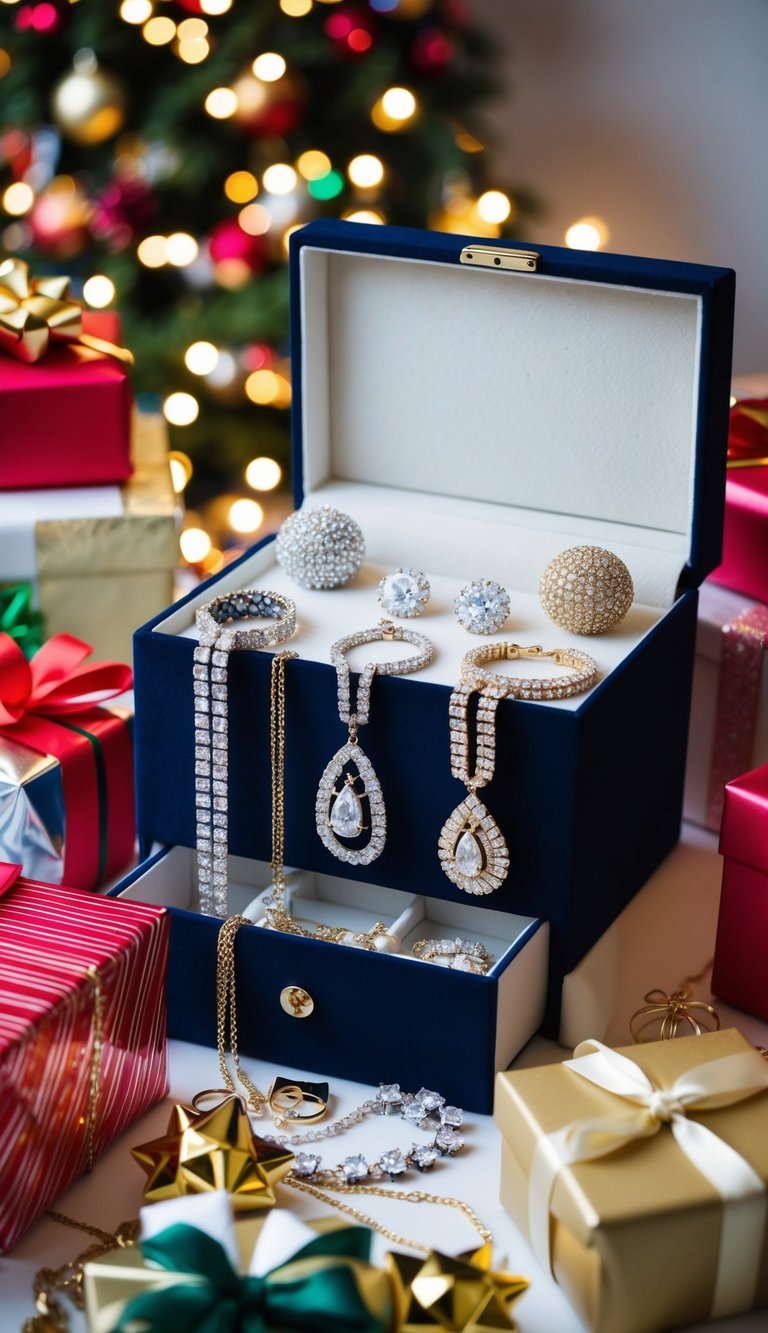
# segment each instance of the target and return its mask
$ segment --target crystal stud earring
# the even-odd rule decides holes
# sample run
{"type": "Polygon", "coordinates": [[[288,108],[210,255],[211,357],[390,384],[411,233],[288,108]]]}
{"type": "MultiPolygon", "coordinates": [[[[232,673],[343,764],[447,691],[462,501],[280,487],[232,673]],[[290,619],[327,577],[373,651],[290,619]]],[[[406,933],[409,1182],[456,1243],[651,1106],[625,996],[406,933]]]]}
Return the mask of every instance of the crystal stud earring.
{"type": "Polygon", "coordinates": [[[485,579],[469,583],[462,588],[454,604],[457,621],[469,632],[479,634],[490,634],[499,630],[509,615],[510,607],[510,598],[505,588],[496,581],[485,579]]]}
{"type": "Polygon", "coordinates": [[[383,611],[392,616],[400,618],[410,618],[418,616],[427,604],[430,596],[430,585],[423,573],[412,569],[399,567],[395,574],[385,575],[378,584],[377,599],[383,611]]]}

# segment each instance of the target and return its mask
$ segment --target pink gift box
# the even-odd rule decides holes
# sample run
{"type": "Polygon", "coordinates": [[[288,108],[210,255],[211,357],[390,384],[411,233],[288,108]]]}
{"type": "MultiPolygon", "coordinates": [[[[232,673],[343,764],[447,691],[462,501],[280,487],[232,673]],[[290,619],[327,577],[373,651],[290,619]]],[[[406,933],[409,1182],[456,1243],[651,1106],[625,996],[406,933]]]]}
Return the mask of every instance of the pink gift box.
{"type": "Polygon", "coordinates": [[[727,784],[719,849],[725,858],[712,987],[717,996],[768,1021],[768,824],[768,765],[763,765],[727,784]]]}

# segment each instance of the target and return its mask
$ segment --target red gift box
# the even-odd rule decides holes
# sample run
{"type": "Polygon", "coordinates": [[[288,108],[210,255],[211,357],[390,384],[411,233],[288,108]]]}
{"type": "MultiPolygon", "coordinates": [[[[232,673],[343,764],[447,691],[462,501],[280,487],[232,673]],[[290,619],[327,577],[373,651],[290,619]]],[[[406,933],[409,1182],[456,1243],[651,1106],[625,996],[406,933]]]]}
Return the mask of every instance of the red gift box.
{"type": "Polygon", "coordinates": [[[17,878],[19,868],[0,863],[0,1252],[8,1249],[121,1131],[167,1092],[164,988],[170,922],[164,908],[115,900],[17,878]]]}
{"type": "Polygon", "coordinates": [[[741,399],[731,410],[728,447],[728,464],[722,562],[710,577],[714,582],[764,602],[768,602],[768,398],[741,399]]]}
{"type": "Polygon", "coordinates": [[[768,765],[764,765],[726,784],[720,850],[725,859],[712,984],[713,993],[725,1000],[768,1021],[768,855],[768,765]]]}
{"type": "MultiPolygon", "coordinates": [[[[54,345],[40,361],[31,365],[0,354],[0,489],[35,489],[61,486],[118,484],[131,476],[130,439],[132,392],[125,365],[109,355],[76,345],[54,345]]],[[[83,332],[112,341],[117,324],[112,313],[83,312],[83,332]]]]}
{"type": "MultiPolygon", "coordinates": [[[[65,821],[62,880],[73,887],[92,889],[124,868],[132,858],[135,845],[135,824],[132,738],[127,717],[93,706],[131,689],[132,670],[123,664],[104,662],[83,664],[92,647],[68,634],[53,635],[28,662],[11,636],[0,632],[0,746],[7,740],[36,754],[54,757],[60,765],[65,821]]],[[[0,859],[5,833],[11,838],[17,833],[12,821],[9,830],[0,826],[0,859]]],[[[14,843],[12,855],[27,862],[25,851],[14,843]]]]}

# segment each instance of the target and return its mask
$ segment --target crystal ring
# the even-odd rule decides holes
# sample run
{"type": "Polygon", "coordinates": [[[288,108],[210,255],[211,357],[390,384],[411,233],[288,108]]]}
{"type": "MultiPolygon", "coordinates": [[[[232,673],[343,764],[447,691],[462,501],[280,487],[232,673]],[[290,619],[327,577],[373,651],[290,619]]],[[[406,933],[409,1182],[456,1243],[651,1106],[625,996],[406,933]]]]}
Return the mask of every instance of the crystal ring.
{"type": "Polygon", "coordinates": [[[199,633],[199,642],[204,645],[216,642],[218,650],[243,647],[254,648],[277,645],[291,637],[296,630],[296,608],[292,600],[278,593],[248,589],[220,595],[196,611],[196,622],[199,633]],[[265,619],[273,622],[266,626],[223,629],[229,622],[251,618],[265,619]]]}
{"type": "Polygon", "coordinates": [[[496,581],[484,579],[472,582],[462,588],[454,604],[455,613],[459,624],[472,633],[481,634],[490,634],[499,630],[509,615],[510,607],[510,599],[507,590],[496,581]]]}
{"type": "Polygon", "coordinates": [[[437,962],[448,968],[484,976],[493,962],[493,958],[481,943],[459,937],[453,940],[443,939],[429,940],[425,939],[417,941],[412,947],[413,955],[423,961],[437,962]]]}
{"type": "Polygon", "coordinates": [[[302,509],[291,514],[283,523],[276,539],[275,550],[277,561],[294,580],[305,587],[313,589],[329,589],[343,586],[357,574],[363,564],[365,549],[363,534],[358,524],[346,514],[327,505],[318,508],[302,509]]]}
{"type": "Polygon", "coordinates": [[[430,584],[423,573],[412,569],[399,567],[395,574],[385,575],[378,584],[377,597],[379,604],[387,614],[402,618],[410,618],[418,616],[427,604],[430,596],[430,584]]]}

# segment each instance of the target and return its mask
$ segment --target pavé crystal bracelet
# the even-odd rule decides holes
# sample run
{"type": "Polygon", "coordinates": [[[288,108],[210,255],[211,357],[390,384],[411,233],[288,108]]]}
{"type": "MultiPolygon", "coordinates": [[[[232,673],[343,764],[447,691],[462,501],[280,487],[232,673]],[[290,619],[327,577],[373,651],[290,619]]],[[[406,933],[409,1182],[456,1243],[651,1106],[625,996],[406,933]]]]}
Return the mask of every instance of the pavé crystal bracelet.
{"type": "Polygon", "coordinates": [[[276,593],[250,589],[226,593],[215,598],[195,612],[200,641],[194,652],[195,767],[196,837],[200,907],[202,913],[223,917],[227,915],[228,861],[228,716],[227,685],[229,653],[234,649],[274,647],[291,637],[297,627],[294,601],[276,593]],[[237,628],[229,623],[258,617],[270,621],[268,625],[237,628]]]}

